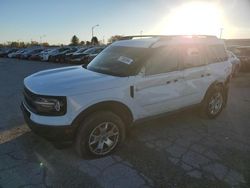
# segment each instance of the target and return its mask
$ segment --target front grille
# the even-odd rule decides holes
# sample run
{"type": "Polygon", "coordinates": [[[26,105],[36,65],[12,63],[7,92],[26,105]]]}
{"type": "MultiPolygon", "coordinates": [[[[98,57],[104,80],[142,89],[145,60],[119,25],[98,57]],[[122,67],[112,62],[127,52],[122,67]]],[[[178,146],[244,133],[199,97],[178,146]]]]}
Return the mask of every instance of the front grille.
{"type": "Polygon", "coordinates": [[[26,105],[29,109],[30,110],[35,113],[37,113],[36,106],[35,108],[34,101],[37,96],[37,95],[28,90],[25,86],[24,88],[24,92],[23,90],[24,97],[24,101],[26,105]]]}
{"type": "Polygon", "coordinates": [[[27,108],[32,112],[39,115],[50,116],[61,116],[65,114],[66,114],[67,106],[67,104],[66,97],[62,96],[48,96],[35,94],[25,87],[24,88],[23,92],[24,98],[24,103],[27,108]],[[43,111],[36,106],[34,102],[40,97],[43,98],[50,98],[57,99],[63,103],[63,106],[61,106],[61,111],[59,112],[55,111],[51,111],[47,112],[43,111]]]}

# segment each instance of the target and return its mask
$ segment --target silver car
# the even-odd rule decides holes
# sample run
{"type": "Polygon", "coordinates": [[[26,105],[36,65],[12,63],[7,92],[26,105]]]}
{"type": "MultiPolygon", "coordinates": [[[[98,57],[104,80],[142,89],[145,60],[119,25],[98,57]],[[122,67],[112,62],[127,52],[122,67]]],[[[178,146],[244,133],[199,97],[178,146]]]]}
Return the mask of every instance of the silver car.
{"type": "Polygon", "coordinates": [[[232,64],[232,76],[235,76],[233,77],[237,76],[240,70],[241,66],[241,62],[239,58],[232,52],[231,51],[227,51],[228,56],[229,60],[232,64]]]}

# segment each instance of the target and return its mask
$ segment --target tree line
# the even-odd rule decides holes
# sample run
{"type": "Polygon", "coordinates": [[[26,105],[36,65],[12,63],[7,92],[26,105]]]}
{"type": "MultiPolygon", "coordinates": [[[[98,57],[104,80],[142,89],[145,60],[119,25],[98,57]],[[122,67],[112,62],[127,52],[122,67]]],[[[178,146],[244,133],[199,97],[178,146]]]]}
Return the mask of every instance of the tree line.
{"type": "MultiPolygon", "coordinates": [[[[6,47],[22,48],[34,46],[42,46],[46,47],[50,46],[54,46],[55,45],[51,45],[47,42],[44,42],[40,43],[36,41],[27,42],[19,41],[10,41],[4,44],[0,44],[0,47],[6,47]]],[[[94,45],[99,45],[100,43],[100,42],[96,36],[93,36],[90,41],[80,41],[80,39],[75,35],[73,35],[70,41],[70,44],[68,44],[72,46],[87,45],[85,46],[94,45]]],[[[113,35],[115,36],[111,36],[108,40],[108,43],[112,43],[116,41],[121,39],[124,36],[120,35],[113,35]]]]}
{"type": "Polygon", "coordinates": [[[100,43],[97,37],[95,36],[92,37],[91,41],[80,41],[78,37],[75,35],[71,38],[71,43],[69,44],[73,46],[82,45],[88,45],[86,46],[91,45],[99,45],[100,43]]]}
{"type": "MultiPolygon", "coordinates": [[[[79,42],[79,38],[75,35],[74,35],[71,40],[71,45],[85,45],[83,44],[88,45],[99,45],[100,42],[96,36],[93,36],[91,40],[92,41],[88,41],[84,42],[84,41],[79,42]]],[[[108,40],[108,43],[112,43],[116,41],[121,39],[121,38],[125,36],[119,35],[113,35],[115,36],[111,36],[108,40]]]]}

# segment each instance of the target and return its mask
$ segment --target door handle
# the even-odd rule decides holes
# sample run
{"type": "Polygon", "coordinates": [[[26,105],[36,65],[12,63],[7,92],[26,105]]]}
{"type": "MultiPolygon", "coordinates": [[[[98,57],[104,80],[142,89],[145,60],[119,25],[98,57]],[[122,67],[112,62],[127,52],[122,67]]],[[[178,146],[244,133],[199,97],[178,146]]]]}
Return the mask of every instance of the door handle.
{"type": "Polygon", "coordinates": [[[134,98],[134,86],[130,86],[130,94],[131,98],[134,98]]]}
{"type": "MultiPolygon", "coordinates": [[[[166,84],[170,84],[172,82],[170,81],[166,81],[166,84]]],[[[171,80],[176,83],[177,81],[178,83],[178,79],[174,79],[176,80],[171,80]]]]}

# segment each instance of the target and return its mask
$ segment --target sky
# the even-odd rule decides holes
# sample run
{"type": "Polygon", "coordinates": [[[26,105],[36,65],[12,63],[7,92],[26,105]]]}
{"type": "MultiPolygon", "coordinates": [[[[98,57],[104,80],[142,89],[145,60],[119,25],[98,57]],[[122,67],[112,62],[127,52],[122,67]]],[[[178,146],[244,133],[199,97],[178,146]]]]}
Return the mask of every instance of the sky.
{"type": "Polygon", "coordinates": [[[21,41],[28,42],[32,40],[44,42],[48,42],[51,44],[68,44],[73,35],[78,36],[80,40],[91,40],[91,27],[97,24],[100,25],[94,29],[94,34],[100,40],[106,40],[113,35],[129,35],[150,34],[204,34],[220,36],[222,30],[222,38],[250,38],[250,0],[204,0],[200,1],[174,0],[39,0],[0,0],[0,43],[4,43],[8,41],[21,41]]]}

